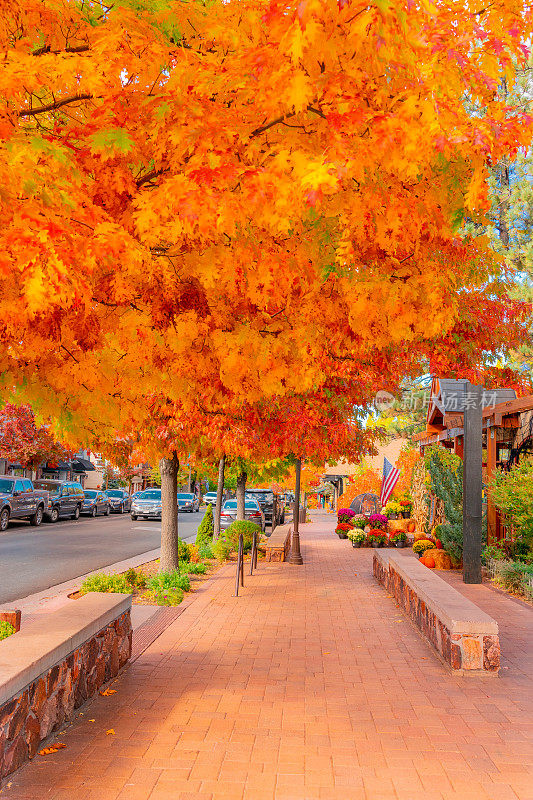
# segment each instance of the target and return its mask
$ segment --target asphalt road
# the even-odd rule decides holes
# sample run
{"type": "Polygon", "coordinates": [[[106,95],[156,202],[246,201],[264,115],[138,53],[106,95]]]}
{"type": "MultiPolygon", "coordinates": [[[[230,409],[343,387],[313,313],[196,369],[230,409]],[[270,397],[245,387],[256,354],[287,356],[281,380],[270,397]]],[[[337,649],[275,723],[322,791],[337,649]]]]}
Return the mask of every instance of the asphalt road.
{"type": "MultiPolygon", "coordinates": [[[[66,520],[54,524],[45,522],[38,528],[31,527],[27,521],[12,522],[7,531],[0,535],[0,603],[7,603],[112,564],[157,548],[160,544],[160,522],[151,520],[132,521],[129,514],[120,515],[115,514],[108,517],[100,516],[96,518],[81,517],[77,522],[66,520]]],[[[193,543],[197,528],[204,514],[202,510],[193,514],[184,513],[179,515],[180,538],[193,543]]]]}

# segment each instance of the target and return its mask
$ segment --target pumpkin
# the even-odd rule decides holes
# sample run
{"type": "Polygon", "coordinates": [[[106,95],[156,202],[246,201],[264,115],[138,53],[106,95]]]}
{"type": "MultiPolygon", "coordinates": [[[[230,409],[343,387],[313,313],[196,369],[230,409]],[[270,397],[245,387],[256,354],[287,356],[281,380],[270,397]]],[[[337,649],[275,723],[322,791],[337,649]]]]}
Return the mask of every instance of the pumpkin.
{"type": "Polygon", "coordinates": [[[415,522],[411,521],[408,524],[408,532],[413,533],[414,533],[416,529],[416,525],[415,522]]]}
{"type": "Polygon", "coordinates": [[[436,549],[431,550],[427,550],[423,557],[432,559],[435,563],[435,568],[438,570],[443,569],[447,570],[452,568],[452,564],[450,556],[444,549],[436,549]]]}
{"type": "Polygon", "coordinates": [[[431,568],[435,568],[435,559],[431,556],[426,555],[422,560],[422,562],[426,567],[431,568]]]}

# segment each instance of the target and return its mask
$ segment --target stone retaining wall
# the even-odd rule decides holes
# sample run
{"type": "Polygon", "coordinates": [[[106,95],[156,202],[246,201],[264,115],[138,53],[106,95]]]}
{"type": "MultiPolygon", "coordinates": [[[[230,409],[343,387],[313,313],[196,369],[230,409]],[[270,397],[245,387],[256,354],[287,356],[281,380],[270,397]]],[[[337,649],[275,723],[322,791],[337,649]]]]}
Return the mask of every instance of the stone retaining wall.
{"type": "Polygon", "coordinates": [[[496,622],[436,575],[414,559],[402,556],[404,563],[398,564],[398,557],[388,557],[381,553],[374,554],[373,565],[374,576],[393,596],[397,602],[433,646],[443,661],[457,674],[497,674],[500,666],[500,651],[498,629],[496,622]],[[448,598],[453,611],[451,616],[446,602],[448,598]],[[416,574],[418,570],[427,570],[420,573],[420,577],[416,574]],[[461,605],[464,610],[462,617],[460,611],[461,605]],[[429,584],[435,580],[434,587],[429,584]]]}
{"type": "MultiPolygon", "coordinates": [[[[131,655],[132,628],[129,609],[111,621],[57,663],[40,674],[18,693],[0,706],[0,780],[11,773],[36,754],[41,742],[73,715],[74,710],[95,694],[104,683],[115,677],[131,655]]],[[[8,638],[13,641],[17,637],[24,635],[24,631],[8,638]]],[[[0,655],[0,680],[2,675],[2,651],[0,655]]]]}

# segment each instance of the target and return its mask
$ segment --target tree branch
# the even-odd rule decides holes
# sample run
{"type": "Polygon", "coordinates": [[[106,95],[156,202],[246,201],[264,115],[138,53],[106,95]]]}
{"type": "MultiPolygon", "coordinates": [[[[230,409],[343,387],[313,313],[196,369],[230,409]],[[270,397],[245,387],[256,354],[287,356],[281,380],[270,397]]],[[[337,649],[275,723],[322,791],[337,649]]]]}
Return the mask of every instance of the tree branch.
{"type": "Polygon", "coordinates": [[[44,46],[32,52],[32,55],[37,57],[47,53],[58,54],[63,52],[70,53],[74,53],[87,52],[90,48],[89,44],[67,47],[61,50],[51,50],[50,45],[44,46]]]}
{"type": "Polygon", "coordinates": [[[32,108],[21,111],[18,114],[19,117],[26,117],[48,112],[59,109],[61,107],[79,101],[92,99],[93,95],[92,94],[82,93],[84,94],[75,95],[53,103],[33,109],[32,108]]]}

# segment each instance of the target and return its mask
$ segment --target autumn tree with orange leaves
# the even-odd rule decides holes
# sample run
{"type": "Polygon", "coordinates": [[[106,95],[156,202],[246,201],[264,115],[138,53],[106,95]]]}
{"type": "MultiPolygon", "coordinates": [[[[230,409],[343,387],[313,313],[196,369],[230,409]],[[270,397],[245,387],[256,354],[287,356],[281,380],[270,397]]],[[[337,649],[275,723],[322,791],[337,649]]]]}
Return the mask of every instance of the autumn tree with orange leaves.
{"type": "Polygon", "coordinates": [[[330,414],[335,418],[333,441],[347,440],[354,407],[364,408],[378,387],[394,391],[401,377],[434,368],[455,376],[480,375],[500,348],[519,343],[525,308],[507,297],[507,277],[482,239],[459,238],[462,218],[481,219],[487,206],[486,171],[528,142],[530,125],[496,94],[500,80],[513,81],[514,65],[526,62],[532,13],[521,0],[499,0],[486,6],[450,0],[434,5],[399,1],[311,0],[284,3],[244,0],[209,3],[125,1],[119,5],[58,0],[15,0],[0,7],[0,35],[3,57],[0,79],[0,274],[0,373],[6,394],[14,385],[19,403],[34,399],[71,434],[108,441],[150,428],[155,414],[161,432],[147,444],[168,460],[170,492],[179,452],[204,447],[218,417],[217,447],[222,454],[242,445],[234,427],[267,436],[271,457],[306,450],[308,429],[315,448],[327,451],[330,414]]]}

